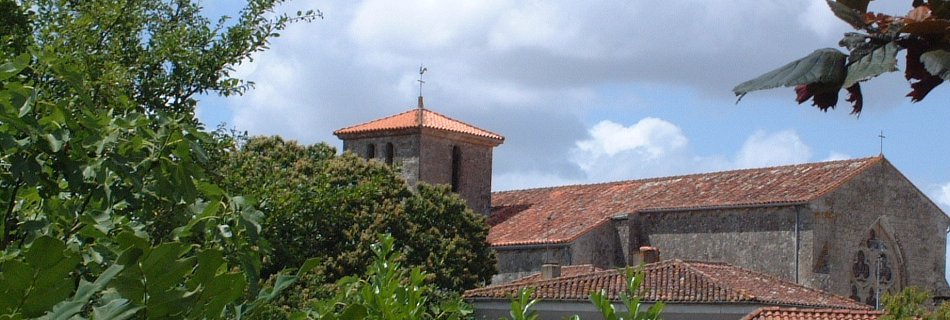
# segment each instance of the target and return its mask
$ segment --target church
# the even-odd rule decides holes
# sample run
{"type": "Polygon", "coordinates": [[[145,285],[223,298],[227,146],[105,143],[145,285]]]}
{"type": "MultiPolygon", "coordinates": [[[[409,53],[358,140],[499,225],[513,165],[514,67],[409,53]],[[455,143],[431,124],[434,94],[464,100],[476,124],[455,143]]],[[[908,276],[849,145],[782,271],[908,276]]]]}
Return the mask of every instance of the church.
{"type": "Polygon", "coordinates": [[[344,150],[397,167],[410,186],[420,181],[449,185],[477,212],[487,215],[491,229],[487,240],[496,252],[498,272],[492,285],[500,285],[541,272],[542,268],[580,266],[608,269],[654,261],[674,260],[725,263],[743,270],[767,274],[789,283],[836,294],[869,305],[875,305],[880,294],[915,286],[931,291],[937,297],[950,297],[950,290],[945,279],[945,246],[950,218],[882,155],[855,159],[613,182],[491,192],[492,149],[504,143],[503,136],[429,110],[420,96],[417,107],[402,113],[340,129],[333,133],[344,141],[344,150]]]}

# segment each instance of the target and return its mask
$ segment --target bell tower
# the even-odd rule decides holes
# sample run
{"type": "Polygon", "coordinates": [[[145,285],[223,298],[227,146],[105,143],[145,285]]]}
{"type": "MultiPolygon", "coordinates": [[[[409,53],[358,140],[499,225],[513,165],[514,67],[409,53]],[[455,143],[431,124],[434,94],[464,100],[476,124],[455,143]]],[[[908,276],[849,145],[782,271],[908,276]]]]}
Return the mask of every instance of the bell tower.
{"type": "Polygon", "coordinates": [[[451,186],[452,190],[460,195],[474,211],[486,215],[490,214],[491,200],[492,153],[494,147],[504,143],[504,137],[432,111],[424,107],[422,96],[420,95],[417,107],[409,111],[337,130],[333,133],[343,141],[343,149],[354,153],[367,159],[379,161],[396,167],[409,185],[413,187],[421,181],[431,184],[446,184],[451,186]]]}

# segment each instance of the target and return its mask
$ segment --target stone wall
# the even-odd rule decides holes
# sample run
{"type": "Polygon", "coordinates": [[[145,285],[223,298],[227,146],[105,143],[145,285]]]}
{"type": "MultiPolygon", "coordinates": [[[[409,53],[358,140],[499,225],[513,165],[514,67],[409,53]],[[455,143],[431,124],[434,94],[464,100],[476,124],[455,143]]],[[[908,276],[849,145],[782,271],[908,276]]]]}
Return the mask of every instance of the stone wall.
{"type": "Polygon", "coordinates": [[[534,245],[503,247],[495,247],[494,250],[497,262],[496,266],[498,273],[492,279],[492,284],[496,284],[505,283],[540,271],[541,265],[545,263],[557,263],[563,266],[578,264],[579,263],[572,263],[572,251],[567,244],[553,244],[549,245],[534,245]]]}
{"type": "Polygon", "coordinates": [[[630,221],[639,221],[639,237],[631,229],[631,241],[630,248],[638,248],[644,244],[658,248],[662,260],[671,259],[694,260],[716,262],[723,262],[755,271],[772,274],[792,282],[796,280],[797,249],[809,231],[809,226],[799,206],[783,206],[781,207],[769,207],[661,212],[642,212],[631,215],[630,221]],[[796,215],[799,225],[796,242],[796,215]]]}
{"type": "Polygon", "coordinates": [[[472,141],[460,134],[454,134],[431,130],[424,130],[420,142],[420,163],[419,180],[434,184],[452,184],[453,148],[457,145],[460,149],[461,161],[459,183],[457,192],[475,212],[487,215],[490,213],[491,195],[492,147],[472,141]]]}
{"type": "Polygon", "coordinates": [[[626,219],[621,220],[609,220],[595,227],[577,239],[570,245],[572,265],[589,264],[605,269],[625,266],[626,262],[624,249],[622,243],[622,239],[626,240],[625,235],[618,232],[621,228],[616,227],[620,225],[626,226],[626,219]]]}
{"type": "Polygon", "coordinates": [[[420,180],[431,184],[452,184],[453,148],[458,145],[461,157],[459,183],[457,192],[476,213],[490,214],[491,196],[492,153],[493,146],[484,139],[463,134],[425,128],[421,129],[415,128],[406,130],[359,135],[344,140],[344,150],[353,152],[362,157],[368,158],[367,151],[370,145],[375,146],[375,155],[371,158],[385,163],[386,147],[387,143],[392,143],[394,148],[393,164],[410,186],[415,186],[420,180]]]}
{"type": "Polygon", "coordinates": [[[855,266],[858,261],[858,251],[869,254],[867,266],[872,275],[877,264],[873,262],[883,252],[899,287],[917,286],[932,290],[938,296],[950,295],[944,274],[946,233],[950,221],[945,214],[886,160],[863,172],[838,188],[810,204],[810,210],[815,213],[817,224],[815,245],[812,251],[815,263],[811,270],[828,272],[814,272],[807,284],[845,296],[852,296],[852,286],[859,287],[863,284],[865,289],[859,290],[861,295],[869,296],[867,282],[877,280],[866,279],[859,282],[855,278],[855,266]],[[872,241],[867,241],[873,236],[884,248],[874,249],[872,241]],[[831,255],[822,254],[826,246],[831,255]]]}
{"type": "Polygon", "coordinates": [[[344,140],[343,146],[343,150],[352,152],[361,157],[367,158],[368,145],[375,145],[375,157],[372,158],[383,163],[385,160],[385,148],[387,143],[392,143],[394,148],[394,155],[393,164],[397,170],[410,186],[414,186],[417,184],[419,175],[419,145],[420,135],[407,132],[400,134],[394,133],[384,136],[367,136],[359,138],[344,140]]]}

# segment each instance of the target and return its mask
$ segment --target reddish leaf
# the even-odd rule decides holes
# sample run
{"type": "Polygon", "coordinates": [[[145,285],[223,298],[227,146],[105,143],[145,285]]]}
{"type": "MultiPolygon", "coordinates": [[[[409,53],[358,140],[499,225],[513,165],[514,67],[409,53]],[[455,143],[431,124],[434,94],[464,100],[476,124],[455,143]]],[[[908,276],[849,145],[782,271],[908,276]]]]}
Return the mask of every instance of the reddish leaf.
{"type": "Polygon", "coordinates": [[[925,98],[928,93],[935,87],[941,84],[943,80],[937,76],[930,74],[920,60],[920,56],[924,53],[931,50],[931,43],[922,39],[908,39],[901,44],[907,48],[905,78],[911,81],[912,91],[906,95],[914,102],[918,102],[925,98]]]}
{"type": "Polygon", "coordinates": [[[796,101],[800,104],[811,98],[813,102],[812,105],[823,111],[827,111],[830,108],[834,108],[838,99],[838,93],[839,87],[824,85],[814,83],[812,84],[795,86],[796,95],[797,93],[796,101]]]}
{"type": "Polygon", "coordinates": [[[795,91],[797,96],[796,98],[796,102],[800,104],[809,99],[813,96],[813,95],[808,88],[808,85],[799,85],[795,87],[795,91]]]}
{"type": "Polygon", "coordinates": [[[909,22],[899,30],[902,33],[908,33],[916,35],[939,34],[946,34],[950,25],[950,21],[939,19],[931,19],[917,22],[909,22]]]}
{"type": "Polygon", "coordinates": [[[846,101],[851,102],[852,104],[852,110],[851,114],[859,115],[863,108],[863,97],[860,86],[857,82],[855,84],[847,88],[848,95],[846,101]]]}
{"type": "Polygon", "coordinates": [[[925,68],[923,64],[920,61],[920,56],[925,52],[929,51],[931,46],[927,41],[915,38],[910,38],[900,42],[900,44],[907,49],[906,56],[906,62],[905,79],[910,80],[914,79],[919,80],[927,78],[930,74],[925,68]]]}
{"type": "Polygon", "coordinates": [[[910,10],[905,18],[905,23],[915,22],[919,22],[925,20],[931,16],[931,9],[927,5],[923,5],[913,8],[915,9],[910,10]]]}
{"type": "Polygon", "coordinates": [[[930,75],[930,76],[920,81],[915,82],[911,84],[913,90],[906,95],[911,98],[912,102],[918,102],[924,99],[929,92],[935,87],[940,85],[944,80],[936,76],[930,75]]]}

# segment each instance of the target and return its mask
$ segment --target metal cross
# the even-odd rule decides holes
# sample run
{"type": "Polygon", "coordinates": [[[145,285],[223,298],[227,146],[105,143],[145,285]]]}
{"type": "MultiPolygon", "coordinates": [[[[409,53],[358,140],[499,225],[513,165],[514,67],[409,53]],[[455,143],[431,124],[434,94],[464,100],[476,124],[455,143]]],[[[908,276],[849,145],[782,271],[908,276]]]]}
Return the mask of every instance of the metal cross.
{"type": "Polygon", "coordinates": [[[880,133],[878,136],[880,139],[880,154],[883,155],[883,143],[886,136],[884,136],[883,131],[882,129],[880,133]]]}

